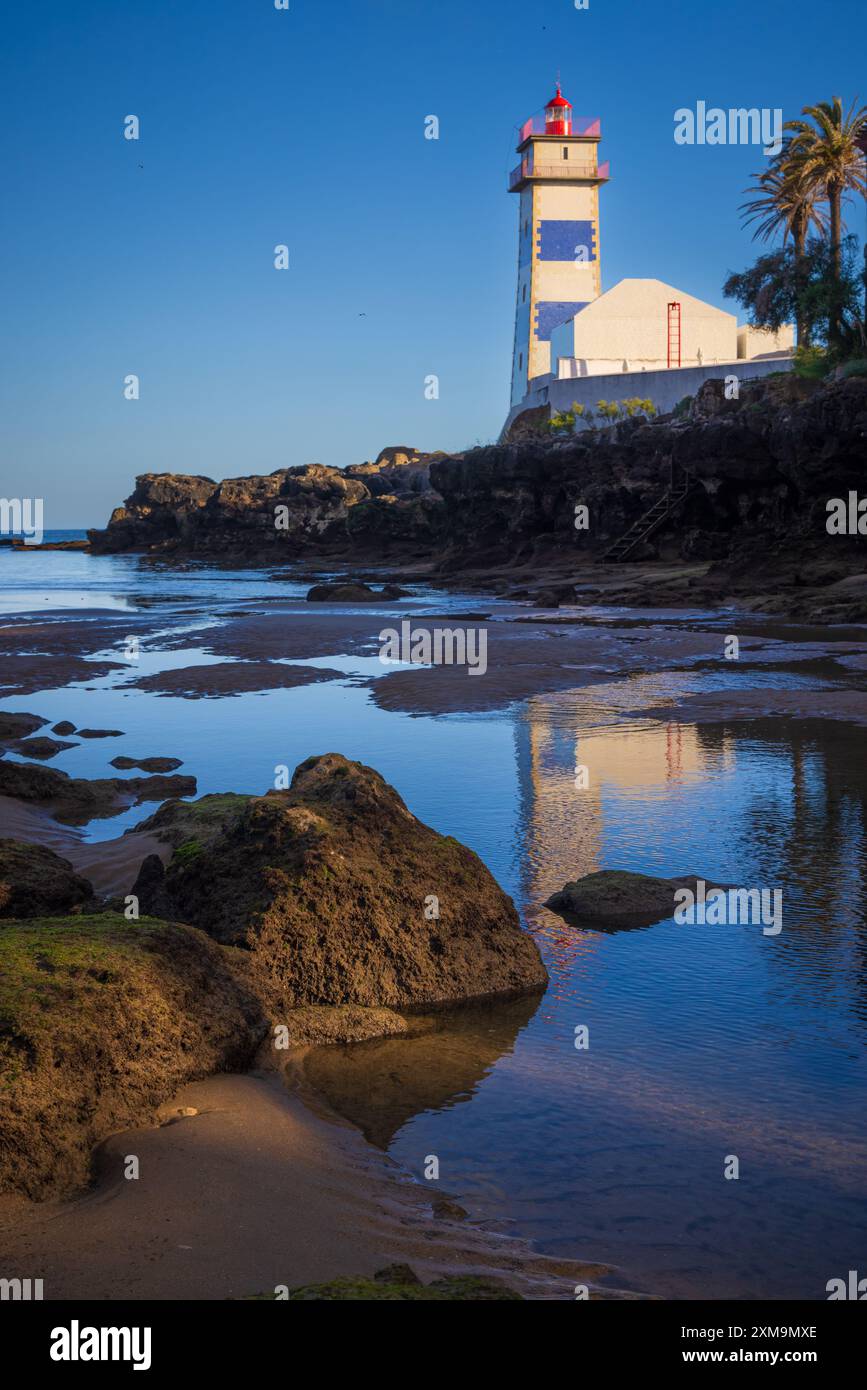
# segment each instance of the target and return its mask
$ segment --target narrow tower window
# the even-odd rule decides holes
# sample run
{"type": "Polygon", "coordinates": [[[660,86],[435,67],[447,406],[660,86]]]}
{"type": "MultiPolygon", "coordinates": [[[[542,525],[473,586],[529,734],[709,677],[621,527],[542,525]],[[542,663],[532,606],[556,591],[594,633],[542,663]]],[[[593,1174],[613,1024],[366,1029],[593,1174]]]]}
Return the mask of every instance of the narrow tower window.
{"type": "Polygon", "coordinates": [[[563,156],[564,160],[569,158],[569,147],[563,147],[563,156]]]}

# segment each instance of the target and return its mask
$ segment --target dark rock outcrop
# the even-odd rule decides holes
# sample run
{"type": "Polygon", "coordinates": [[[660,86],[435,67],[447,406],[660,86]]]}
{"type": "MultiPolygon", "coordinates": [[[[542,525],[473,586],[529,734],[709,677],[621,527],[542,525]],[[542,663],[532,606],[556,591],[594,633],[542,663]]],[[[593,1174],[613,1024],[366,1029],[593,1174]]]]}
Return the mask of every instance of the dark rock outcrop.
{"type": "MultiPolygon", "coordinates": [[[[256,986],[288,1008],[313,1004],[409,1007],[542,990],[548,978],[533,939],[522,930],[513,905],[472,850],[420,823],[379,773],[336,754],[308,759],[297,768],[289,790],[249,799],[241,809],[233,804],[226,828],[204,840],[193,833],[179,844],[166,872],[166,885],[177,919],[196,925],[223,943],[248,947],[256,986]]],[[[156,833],[162,812],[147,824],[156,833]]]]}
{"type": "Polygon", "coordinates": [[[137,759],[120,755],[110,760],[110,765],[120,770],[130,770],[136,768],[149,773],[164,773],[173,772],[182,765],[182,760],[177,758],[156,756],[137,759]]]}
{"type": "MultiPolygon", "coordinates": [[[[630,419],[617,427],[554,438],[538,435],[470,451],[461,460],[447,459],[431,465],[431,480],[446,509],[448,542],[440,568],[457,571],[467,564],[526,564],[531,572],[553,557],[571,555],[575,564],[599,555],[647,511],[685,469],[697,482],[682,508],[635,559],[713,560],[711,571],[693,591],[693,601],[790,585],[826,584],[822,569],[832,564],[836,580],[865,568],[864,538],[827,535],[827,500],[863,486],[863,463],[867,449],[867,382],[861,377],[821,386],[787,375],[741,386],[739,400],[725,401],[722,380],[708,382],[683,417],[664,417],[650,424],[630,419]],[[575,530],[575,506],[589,508],[589,528],[575,530]]],[[[834,610],[842,619],[867,613],[864,599],[838,596],[834,610]]],[[[650,583],[648,602],[660,601],[650,583]]],[[[791,594],[780,607],[792,607],[791,594]]]]}
{"type": "Polygon", "coordinates": [[[197,786],[195,777],[176,775],[97,779],[72,778],[62,771],[28,763],[14,763],[2,761],[0,765],[0,794],[30,802],[45,803],[57,819],[67,824],[80,825],[96,817],[104,817],[119,813],[126,806],[152,800],[195,795],[197,786]]]}
{"type": "MultiPolygon", "coordinates": [[[[546,570],[545,584],[600,556],[662,497],[671,482],[689,476],[695,484],[676,513],[629,558],[710,565],[689,594],[689,601],[721,602],[741,594],[749,607],[845,621],[867,615],[865,595],[825,590],[864,570],[864,537],[828,535],[826,503],[863,486],[863,461],[867,447],[867,381],[861,376],[820,384],[783,373],[753,382],[741,381],[738,400],[725,400],[722,377],[707,382],[684,408],[656,420],[628,419],[610,428],[551,436],[536,418],[521,420],[509,440],[456,455],[420,455],[405,449],[385,450],[377,461],[342,471],[315,465],[217,484],[205,479],[148,474],[138,479],[135,492],[103,532],[91,533],[94,549],[175,549],[183,552],[242,553],[267,562],[319,555],[422,563],[447,577],[499,568],[523,571],[535,581],[546,570]],[[575,528],[577,506],[588,507],[587,527],[575,528]],[[286,509],[282,529],[274,526],[277,505],[286,509]]],[[[649,582],[646,603],[665,602],[667,594],[649,582]]],[[[684,601],[675,584],[669,598],[684,601]]]]}
{"type": "Polygon", "coordinates": [[[140,475],[130,499],[113,513],[106,530],[88,532],[93,550],[103,553],[133,549],[221,552],[251,552],[278,560],[309,545],[326,542],[335,531],[341,535],[349,507],[371,496],[363,482],[348,477],[339,469],[316,465],[279,470],[267,476],[230,479],[218,484],[207,479],[161,474],[140,475]]]}
{"type": "Polygon", "coordinates": [[[23,755],[36,758],[41,761],[50,760],[63,750],[78,746],[73,741],[53,739],[47,736],[37,736],[15,741],[12,745],[15,751],[23,755]]]}
{"type": "Polygon", "coordinates": [[[92,549],[98,552],[109,552],[165,546],[170,543],[193,545],[196,517],[218,486],[214,480],[201,476],[165,474],[144,474],[137,478],[135,490],[125,503],[113,511],[105,531],[92,530],[87,533],[92,549]]]}
{"type": "Polygon", "coordinates": [[[353,582],[330,582],[313,586],[305,596],[308,602],[324,602],[347,603],[392,601],[408,596],[410,592],[397,585],[387,583],[380,591],[375,591],[366,584],[353,582]]]}
{"type": "MultiPolygon", "coordinates": [[[[666,878],[619,870],[602,870],[570,882],[546,900],[544,905],[571,923],[603,930],[647,926],[673,916],[675,911],[675,892],[681,888],[689,888],[695,893],[698,879],[690,875],[666,878]]],[[[708,889],[721,886],[705,879],[708,889]]]]}
{"type": "Polygon", "coordinates": [[[24,713],[0,711],[0,743],[8,743],[25,738],[46,724],[47,720],[29,713],[24,713]]]}
{"type": "Polygon", "coordinates": [[[278,470],[269,475],[236,478],[217,483],[208,478],[169,474],[145,474],[137,477],[135,490],[123,506],[114,511],[106,528],[88,532],[92,549],[99,554],[130,550],[174,551],[253,555],[265,561],[281,562],[312,551],[387,552],[392,545],[431,545],[438,536],[438,501],[430,486],[430,465],[445,455],[427,454],[400,446],[383,450],[374,462],[341,469],[315,464],[278,470]]]}
{"type": "Polygon", "coordinates": [[[392,446],[382,450],[375,461],[348,467],[345,472],[347,476],[363,482],[373,497],[424,493],[430,489],[430,465],[446,456],[444,452],[422,453],[407,446],[392,446]]]}
{"type": "Polygon", "coordinates": [[[0,918],[28,918],[79,911],[93,900],[93,889],[89,881],[75,873],[70,862],[44,847],[12,839],[0,839],[0,918]]]}

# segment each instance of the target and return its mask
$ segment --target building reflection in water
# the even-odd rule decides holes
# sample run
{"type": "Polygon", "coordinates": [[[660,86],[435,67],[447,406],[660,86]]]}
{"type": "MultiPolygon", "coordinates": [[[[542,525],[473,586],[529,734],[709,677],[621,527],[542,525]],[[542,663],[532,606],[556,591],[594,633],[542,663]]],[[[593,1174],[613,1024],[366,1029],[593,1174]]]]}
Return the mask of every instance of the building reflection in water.
{"type": "MultiPolygon", "coordinates": [[[[659,704],[668,692],[658,677],[631,680],[529,700],[515,723],[520,808],[516,857],[520,870],[521,913],[547,949],[554,993],[567,982],[572,998],[584,964],[595,955],[600,941],[596,933],[574,929],[540,905],[566,882],[605,868],[638,868],[634,861],[606,858],[605,849],[610,837],[606,811],[615,816],[619,830],[624,825],[623,801],[631,801],[637,823],[643,821],[642,838],[647,839],[650,818],[662,818],[656,829],[664,835],[665,803],[678,788],[732,765],[734,744],[728,739],[708,745],[695,726],[679,722],[617,717],[617,709],[632,710],[659,704]]],[[[691,866],[674,861],[666,868],[671,872],[688,872],[691,866]]]]}

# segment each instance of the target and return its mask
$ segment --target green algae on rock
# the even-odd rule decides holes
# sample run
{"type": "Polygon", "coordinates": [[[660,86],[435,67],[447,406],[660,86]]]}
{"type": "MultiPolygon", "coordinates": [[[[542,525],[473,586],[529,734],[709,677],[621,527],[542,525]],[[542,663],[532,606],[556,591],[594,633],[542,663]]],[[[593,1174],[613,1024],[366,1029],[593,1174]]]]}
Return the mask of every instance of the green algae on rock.
{"type": "Polygon", "coordinates": [[[153,1122],[157,1106],[172,1098],[182,1084],[220,1070],[244,1068],[251,1062],[268,1026],[258,1001],[234,966],[235,953],[189,927],[152,919],[131,922],[116,914],[4,922],[0,927],[0,1191],[15,1191],[37,1200],[82,1188],[89,1176],[92,1146],[111,1132],[153,1122]]]}
{"type": "MultiPolygon", "coordinates": [[[[602,930],[652,925],[674,915],[676,890],[685,886],[695,891],[698,878],[688,875],[664,878],[623,870],[603,870],[588,874],[577,880],[571,881],[545,901],[545,906],[569,922],[602,930]]],[[[722,886],[707,880],[708,888],[722,886]]]]}
{"type": "Polygon", "coordinates": [[[87,879],[75,873],[72,864],[46,847],[10,838],[2,838],[0,842],[0,918],[30,918],[49,914],[79,911],[94,898],[92,886],[87,879]]]}
{"type": "MultiPolygon", "coordinates": [[[[507,996],[542,990],[548,977],[533,939],[521,929],[514,905],[473,851],[416,820],[393,788],[374,770],[334,753],[308,759],[296,769],[290,788],[229,806],[229,823],[215,835],[211,816],[205,818],[210,838],[172,857],[164,883],[177,918],[199,927],[223,943],[249,948],[259,989],[288,1008],[309,1004],[349,1004],[395,1008],[442,1004],[497,995],[507,996]]],[[[146,828],[178,832],[174,820],[193,826],[197,802],[190,807],[150,819],[146,828]]]]}

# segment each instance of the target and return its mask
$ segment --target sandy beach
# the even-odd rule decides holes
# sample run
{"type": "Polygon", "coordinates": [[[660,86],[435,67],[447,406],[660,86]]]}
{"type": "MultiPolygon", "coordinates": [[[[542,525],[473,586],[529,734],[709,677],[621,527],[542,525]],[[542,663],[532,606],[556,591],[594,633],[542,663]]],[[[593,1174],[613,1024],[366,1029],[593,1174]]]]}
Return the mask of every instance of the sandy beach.
{"type": "Polygon", "coordinates": [[[35,1206],[9,1197],[0,1199],[0,1242],[5,1276],[44,1278],[46,1299],[236,1299],[344,1276],[368,1275],[394,1262],[409,1263],[425,1283],[444,1274],[496,1275],[531,1299],[574,1299],[574,1285],[606,1280],[600,1296],[614,1297],[618,1280],[603,1266],[538,1257],[519,1240],[432,1212],[432,1193],[409,1181],[385,1155],[369,1146],[354,1127],[320,1115],[289,1090],[279,1074],[215,1076],[188,1086],[160,1110],[161,1126],[114,1135],[98,1150],[95,1188],[77,1200],[35,1206]],[[126,1157],[138,1157],[140,1178],[128,1181],[123,1175],[126,1157]],[[189,1117],[177,1113],[186,1108],[199,1112],[189,1117]]]}

